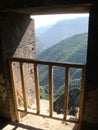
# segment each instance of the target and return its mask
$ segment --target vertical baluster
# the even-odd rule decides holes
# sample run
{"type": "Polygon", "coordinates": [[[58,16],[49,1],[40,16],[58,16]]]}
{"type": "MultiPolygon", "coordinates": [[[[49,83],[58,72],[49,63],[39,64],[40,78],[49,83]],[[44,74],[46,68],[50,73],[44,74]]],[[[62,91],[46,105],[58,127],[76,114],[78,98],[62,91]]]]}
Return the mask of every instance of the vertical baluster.
{"type": "Polygon", "coordinates": [[[49,96],[50,110],[50,117],[54,116],[53,115],[53,69],[52,65],[49,65],[49,96]]]}
{"type": "Polygon", "coordinates": [[[20,115],[17,109],[18,109],[18,103],[17,92],[15,84],[15,74],[14,73],[12,61],[9,61],[10,74],[12,87],[13,95],[14,103],[15,109],[14,107],[16,116],[16,121],[19,121],[20,119],[20,115]]]}
{"type": "Polygon", "coordinates": [[[82,70],[82,76],[81,89],[80,97],[80,101],[79,114],[79,121],[78,130],[82,129],[81,128],[81,124],[82,116],[83,105],[84,99],[84,95],[85,83],[85,79],[86,73],[85,75],[86,69],[84,67],[82,70]]]}
{"type": "Polygon", "coordinates": [[[70,75],[69,71],[69,67],[66,67],[65,76],[66,74],[65,83],[65,92],[64,96],[65,94],[64,99],[64,118],[66,121],[67,115],[68,104],[69,92],[69,79],[70,75]]]}
{"type": "Polygon", "coordinates": [[[40,96],[39,92],[40,94],[39,89],[39,84],[38,71],[38,66],[35,62],[34,65],[34,72],[35,82],[35,86],[36,96],[36,100],[37,114],[41,113],[40,112],[40,96]]]}
{"type": "Polygon", "coordinates": [[[23,94],[24,103],[24,107],[27,112],[28,106],[27,108],[28,105],[27,104],[26,91],[24,79],[23,66],[23,62],[20,62],[20,69],[21,81],[23,94]]]}

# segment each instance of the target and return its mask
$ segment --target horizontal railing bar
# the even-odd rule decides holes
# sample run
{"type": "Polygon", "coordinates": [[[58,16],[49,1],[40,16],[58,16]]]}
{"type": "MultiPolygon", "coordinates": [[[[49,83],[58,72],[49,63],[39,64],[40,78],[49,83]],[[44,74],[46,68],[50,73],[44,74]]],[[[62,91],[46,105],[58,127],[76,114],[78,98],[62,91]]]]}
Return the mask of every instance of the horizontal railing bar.
{"type": "Polygon", "coordinates": [[[33,63],[46,65],[59,66],[64,67],[77,68],[84,68],[87,66],[85,64],[77,63],[68,63],[70,62],[63,63],[59,62],[61,63],[58,62],[46,61],[34,60],[34,59],[20,58],[13,58],[15,57],[9,59],[11,63],[12,62],[20,62],[24,63],[22,62],[27,63],[33,63]]]}
{"type": "Polygon", "coordinates": [[[25,112],[25,113],[34,115],[39,116],[46,118],[49,118],[62,121],[66,122],[64,121],[68,122],[73,123],[79,123],[79,120],[77,119],[66,119],[66,120],[62,118],[52,117],[54,116],[51,117],[46,115],[34,113],[33,111],[29,110],[25,111],[24,109],[20,108],[16,109],[21,112],[25,112]]]}

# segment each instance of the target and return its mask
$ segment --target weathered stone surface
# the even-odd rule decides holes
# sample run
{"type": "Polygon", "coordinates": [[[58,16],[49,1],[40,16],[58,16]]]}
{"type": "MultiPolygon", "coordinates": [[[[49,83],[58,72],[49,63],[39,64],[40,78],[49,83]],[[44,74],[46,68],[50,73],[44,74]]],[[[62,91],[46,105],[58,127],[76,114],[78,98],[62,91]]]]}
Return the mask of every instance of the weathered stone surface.
{"type": "MultiPolygon", "coordinates": [[[[12,91],[10,79],[9,69],[8,62],[8,58],[15,57],[27,58],[31,58],[35,59],[35,46],[34,27],[34,21],[30,19],[30,17],[29,15],[17,14],[11,13],[8,13],[0,15],[0,36],[1,40],[0,45],[0,61],[2,62],[2,66],[0,66],[0,105],[0,115],[11,119],[15,120],[15,112],[14,108],[12,91]],[[5,106],[6,104],[6,108],[5,106]]],[[[29,76],[32,76],[31,72],[31,70],[33,74],[32,68],[30,68],[30,65],[25,65],[24,69],[25,71],[26,86],[28,95],[32,92],[33,95],[34,91],[34,78],[29,76]],[[32,84],[30,83],[32,82],[32,84]],[[29,82],[29,86],[28,84],[29,82]],[[30,85],[31,84],[31,87],[30,85]]],[[[17,68],[15,68],[16,78],[16,87],[19,88],[20,82],[19,71],[19,67],[15,62],[14,66],[17,68]]],[[[32,97],[33,99],[33,96],[32,97]]]]}

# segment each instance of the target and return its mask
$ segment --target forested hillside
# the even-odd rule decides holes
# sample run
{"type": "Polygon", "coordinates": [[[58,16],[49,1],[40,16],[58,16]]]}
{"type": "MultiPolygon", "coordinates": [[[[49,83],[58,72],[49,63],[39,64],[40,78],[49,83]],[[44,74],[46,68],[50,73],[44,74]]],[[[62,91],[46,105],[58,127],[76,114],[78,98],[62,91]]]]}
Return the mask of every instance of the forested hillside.
{"type": "Polygon", "coordinates": [[[37,54],[37,59],[43,60],[62,62],[71,62],[80,63],[84,63],[86,62],[86,58],[87,44],[87,33],[85,33],[76,35],[73,36],[63,40],[57,44],[47,49],[38,55],[37,54]]]}
{"type": "MultiPolygon", "coordinates": [[[[86,62],[87,45],[87,33],[85,33],[76,35],[73,36],[63,40],[57,44],[53,46],[52,47],[47,49],[41,53],[37,56],[37,59],[41,60],[50,61],[62,62],[66,63],[64,62],[80,63],[85,64],[86,62]]],[[[61,87],[64,86],[65,78],[65,73],[64,68],[60,67],[55,67],[54,70],[54,89],[56,90],[61,87]]],[[[47,66],[39,66],[40,80],[40,85],[43,86],[47,86],[48,84],[48,71],[47,66]]],[[[70,70],[71,76],[71,80],[80,79],[81,75],[81,71],[79,69],[75,70],[77,69],[72,69],[70,70]]]]}

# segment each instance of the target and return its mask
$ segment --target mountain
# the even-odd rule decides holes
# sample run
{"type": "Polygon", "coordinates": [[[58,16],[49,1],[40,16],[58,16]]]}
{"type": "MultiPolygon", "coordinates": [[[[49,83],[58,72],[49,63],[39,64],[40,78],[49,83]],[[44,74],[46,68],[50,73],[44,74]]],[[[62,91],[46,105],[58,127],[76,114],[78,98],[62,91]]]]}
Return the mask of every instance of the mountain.
{"type": "Polygon", "coordinates": [[[46,32],[46,31],[52,27],[52,25],[48,25],[46,26],[40,27],[36,29],[35,34],[36,32],[36,36],[39,36],[41,34],[46,32]]]}
{"type": "Polygon", "coordinates": [[[39,40],[41,34],[45,33],[48,29],[52,27],[52,25],[48,25],[46,26],[40,27],[35,30],[35,34],[36,38],[35,37],[36,47],[36,53],[38,54],[45,50],[46,48],[47,50],[47,48],[46,44],[42,43],[44,42],[39,40]]]}
{"type": "Polygon", "coordinates": [[[87,32],[88,32],[88,17],[78,17],[80,18],[69,19],[65,19],[58,22],[56,24],[44,27],[38,30],[36,30],[36,34],[38,38],[41,43],[44,43],[47,48],[53,46],[55,44],[56,44],[62,40],[76,34],[87,32]]]}
{"type": "Polygon", "coordinates": [[[86,62],[86,58],[87,44],[87,36],[88,34],[86,33],[82,33],[84,34],[78,34],[73,36],[66,39],[66,38],[57,44],[45,50],[41,53],[38,56],[37,54],[37,59],[41,60],[50,61],[66,62],[84,63],[86,62]],[[80,58],[77,58],[78,57],[80,58]]]}
{"type": "Polygon", "coordinates": [[[45,50],[46,48],[44,44],[40,42],[38,38],[36,37],[35,41],[36,43],[36,53],[38,54],[45,50]]]}
{"type": "MultiPolygon", "coordinates": [[[[85,33],[80,34],[76,35],[75,35],[66,39],[66,38],[57,44],[47,49],[38,55],[37,58],[39,60],[49,61],[64,62],[81,63],[85,64],[86,62],[87,45],[87,35],[89,34],[85,33]]],[[[65,79],[65,71],[63,67],[54,67],[54,89],[56,90],[60,87],[64,85],[65,79]]],[[[46,66],[41,66],[40,64],[39,68],[40,78],[39,77],[40,81],[40,85],[43,86],[47,86],[48,84],[48,67],[46,66]]],[[[81,73],[80,69],[72,69],[70,70],[71,75],[71,79],[79,78],[78,79],[81,77],[81,73]]]]}

